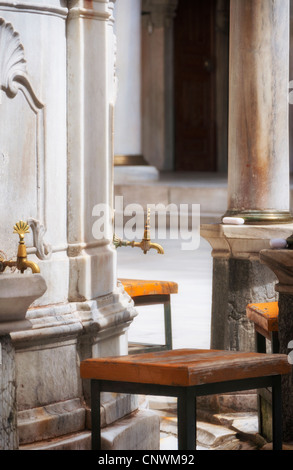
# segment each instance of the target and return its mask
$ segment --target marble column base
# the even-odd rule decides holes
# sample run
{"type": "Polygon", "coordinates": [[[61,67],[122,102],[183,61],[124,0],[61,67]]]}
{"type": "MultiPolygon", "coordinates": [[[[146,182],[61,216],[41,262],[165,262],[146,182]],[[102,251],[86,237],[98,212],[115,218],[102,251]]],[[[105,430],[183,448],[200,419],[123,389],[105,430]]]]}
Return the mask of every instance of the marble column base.
{"type": "Polygon", "coordinates": [[[270,240],[274,238],[282,238],[287,239],[293,232],[293,224],[246,226],[241,226],[218,224],[201,226],[201,236],[209,242],[212,248],[213,266],[212,322],[211,347],[217,349],[255,350],[254,343],[254,326],[246,319],[246,306],[250,303],[274,301],[278,298],[275,288],[277,277],[269,268],[261,263],[259,257],[260,251],[270,248],[270,240]]]}
{"type": "MultiPolygon", "coordinates": [[[[86,358],[126,354],[128,346],[127,332],[129,326],[136,314],[132,300],[119,285],[112,293],[99,298],[84,302],[75,302],[28,309],[27,315],[31,328],[27,330],[12,332],[11,337],[15,352],[15,372],[17,386],[16,403],[18,411],[19,446],[38,446],[41,441],[52,439],[60,442],[69,435],[86,432],[87,428],[87,405],[89,401],[89,383],[80,379],[79,362],[86,358]]],[[[102,421],[105,426],[109,426],[138,409],[138,397],[112,394],[102,394],[102,421]]],[[[78,445],[86,445],[81,438],[78,445]]]]}
{"type": "MultiPolygon", "coordinates": [[[[53,450],[59,448],[73,449],[85,450],[89,449],[91,444],[90,434],[91,424],[91,418],[90,411],[79,398],[37,408],[18,412],[18,428],[20,440],[20,450],[33,449],[53,450]]],[[[103,448],[109,450],[124,450],[128,449],[135,450],[139,448],[157,450],[159,445],[159,433],[160,425],[158,416],[148,409],[139,409],[137,396],[110,394],[106,397],[104,393],[101,411],[103,448]]]]}
{"type": "Polygon", "coordinates": [[[276,279],[274,275],[267,267],[262,265],[257,261],[251,260],[227,259],[215,258],[213,262],[213,282],[212,305],[211,338],[211,349],[229,349],[243,351],[255,351],[255,344],[254,325],[247,319],[246,312],[246,308],[249,303],[276,301],[277,297],[275,290],[275,285],[276,279]]]}

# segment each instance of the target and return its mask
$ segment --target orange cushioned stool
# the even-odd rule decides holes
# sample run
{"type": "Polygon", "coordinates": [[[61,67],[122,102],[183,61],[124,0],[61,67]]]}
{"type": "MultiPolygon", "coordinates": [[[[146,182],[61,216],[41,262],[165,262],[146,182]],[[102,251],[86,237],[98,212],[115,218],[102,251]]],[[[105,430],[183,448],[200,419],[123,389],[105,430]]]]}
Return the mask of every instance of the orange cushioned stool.
{"type": "Polygon", "coordinates": [[[171,294],[175,294],[178,293],[178,284],[174,282],[145,280],[123,279],[119,279],[125,290],[133,300],[135,306],[147,306],[160,304],[164,305],[164,321],[165,345],[148,344],[141,344],[132,342],[129,346],[129,353],[137,353],[151,351],[153,352],[172,349],[172,332],[171,309],[171,294]]]}
{"type": "MultiPolygon", "coordinates": [[[[271,352],[276,354],[279,353],[278,322],[279,311],[278,302],[267,302],[265,303],[256,303],[247,305],[246,311],[248,319],[252,321],[254,325],[256,345],[256,351],[262,353],[266,353],[267,349],[266,340],[269,340],[271,344],[271,352]]],[[[271,434],[270,423],[267,418],[268,413],[270,413],[272,398],[270,389],[265,388],[257,391],[258,400],[259,430],[260,435],[262,435],[269,440],[271,434]]]]}
{"type": "Polygon", "coordinates": [[[278,302],[269,302],[267,303],[259,303],[249,304],[246,309],[247,316],[254,324],[256,339],[256,346],[257,352],[266,352],[266,339],[271,340],[271,347],[272,353],[279,353],[278,325],[278,317],[279,313],[278,302]]]}
{"type": "Polygon", "coordinates": [[[291,368],[286,355],[253,353],[249,352],[245,353],[226,351],[184,349],[115,357],[88,359],[81,362],[80,370],[82,379],[91,379],[92,450],[101,449],[100,407],[100,393],[105,392],[168,396],[177,397],[178,439],[178,450],[196,450],[196,397],[244,390],[258,389],[266,387],[272,387],[272,402],[273,450],[282,450],[282,405],[281,378],[282,374],[290,374],[291,368]]]}

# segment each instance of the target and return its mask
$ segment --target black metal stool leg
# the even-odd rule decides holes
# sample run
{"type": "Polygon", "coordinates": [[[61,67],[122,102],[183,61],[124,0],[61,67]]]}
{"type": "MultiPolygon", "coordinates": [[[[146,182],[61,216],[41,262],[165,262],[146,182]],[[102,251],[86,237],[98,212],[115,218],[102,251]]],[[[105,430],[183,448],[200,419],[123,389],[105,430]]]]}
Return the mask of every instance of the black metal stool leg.
{"type": "Polygon", "coordinates": [[[99,381],[95,380],[91,380],[91,417],[92,439],[92,450],[101,450],[101,445],[100,414],[100,392],[99,381]]]}
{"type": "Polygon", "coordinates": [[[178,450],[196,450],[196,398],[192,392],[187,388],[182,390],[182,392],[177,398],[177,409],[178,441],[178,450]]]}
{"type": "Polygon", "coordinates": [[[273,450],[282,450],[282,397],[281,380],[281,376],[273,376],[272,395],[272,417],[273,439],[273,450]]]}
{"type": "Polygon", "coordinates": [[[266,353],[266,341],[265,337],[258,332],[256,330],[255,334],[256,342],[256,349],[258,353],[266,353]]]}
{"type": "Polygon", "coordinates": [[[274,354],[278,354],[279,352],[280,347],[279,344],[278,331],[274,331],[273,333],[272,331],[271,337],[272,353],[274,354]]]}
{"type": "Polygon", "coordinates": [[[164,304],[164,315],[165,335],[165,343],[168,350],[169,350],[173,349],[172,340],[172,329],[171,310],[170,297],[169,295],[169,300],[168,302],[164,304]]]}

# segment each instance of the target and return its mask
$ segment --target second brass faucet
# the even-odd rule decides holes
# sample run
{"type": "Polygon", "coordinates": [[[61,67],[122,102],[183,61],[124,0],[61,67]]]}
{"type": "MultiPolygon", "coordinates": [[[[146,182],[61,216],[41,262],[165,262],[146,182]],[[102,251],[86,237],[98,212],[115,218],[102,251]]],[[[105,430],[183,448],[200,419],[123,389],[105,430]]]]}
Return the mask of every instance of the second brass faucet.
{"type": "Polygon", "coordinates": [[[150,233],[150,211],[148,210],[147,218],[144,229],[144,234],[143,239],[139,242],[123,240],[119,239],[114,233],[113,242],[116,248],[123,246],[128,246],[141,248],[145,255],[150,249],[155,249],[160,254],[164,254],[164,250],[162,246],[156,243],[151,242],[150,233]]]}

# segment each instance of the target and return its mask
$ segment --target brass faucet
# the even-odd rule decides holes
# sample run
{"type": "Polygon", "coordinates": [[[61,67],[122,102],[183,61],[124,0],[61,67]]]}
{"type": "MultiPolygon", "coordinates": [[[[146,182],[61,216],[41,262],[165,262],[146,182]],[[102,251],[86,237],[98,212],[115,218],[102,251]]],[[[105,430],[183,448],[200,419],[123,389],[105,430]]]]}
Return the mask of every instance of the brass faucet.
{"type": "Polygon", "coordinates": [[[18,247],[17,260],[8,260],[10,261],[4,260],[0,255],[0,272],[2,272],[8,267],[16,267],[22,274],[27,268],[31,268],[32,273],[40,273],[40,269],[38,265],[34,262],[27,259],[27,254],[26,247],[24,239],[25,234],[29,232],[29,225],[25,222],[21,221],[14,225],[14,232],[12,233],[17,233],[19,236],[19,243],[18,247]]]}
{"type": "Polygon", "coordinates": [[[151,242],[150,235],[150,210],[148,210],[147,218],[144,229],[144,234],[143,239],[139,242],[132,241],[122,240],[119,238],[114,234],[113,238],[113,242],[116,248],[124,246],[128,246],[141,248],[145,255],[150,249],[156,249],[159,254],[164,254],[164,250],[162,246],[156,243],[151,242]]]}

